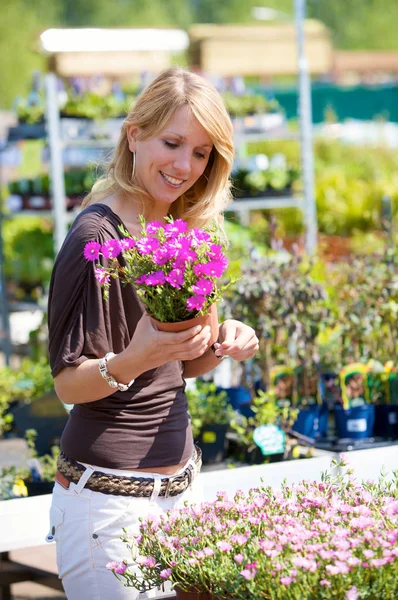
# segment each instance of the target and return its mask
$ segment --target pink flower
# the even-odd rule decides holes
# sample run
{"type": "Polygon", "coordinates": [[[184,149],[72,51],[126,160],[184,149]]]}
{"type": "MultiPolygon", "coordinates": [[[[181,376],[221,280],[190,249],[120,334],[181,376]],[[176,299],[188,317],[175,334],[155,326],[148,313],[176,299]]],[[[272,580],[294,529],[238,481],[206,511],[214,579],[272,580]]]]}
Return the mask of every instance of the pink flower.
{"type": "Polygon", "coordinates": [[[173,287],[180,290],[184,282],[184,274],[182,270],[180,269],[173,269],[173,271],[172,269],[167,277],[166,275],[166,281],[173,287]]]}
{"type": "Polygon", "coordinates": [[[195,295],[188,298],[186,302],[186,305],[189,310],[200,310],[203,308],[206,298],[203,296],[199,295],[195,295]]]}
{"type": "Polygon", "coordinates": [[[241,554],[238,554],[234,556],[234,559],[237,564],[241,564],[243,562],[244,558],[245,557],[241,554]]]}
{"type": "Polygon", "coordinates": [[[158,266],[162,266],[168,262],[169,259],[170,261],[171,256],[169,251],[167,247],[165,246],[159,248],[153,253],[152,258],[153,262],[158,266]]]}
{"type": "Polygon", "coordinates": [[[172,571],[172,569],[170,568],[166,568],[166,569],[161,570],[159,574],[162,579],[166,579],[170,578],[172,571]]]}
{"type": "Polygon", "coordinates": [[[116,573],[117,574],[123,574],[126,570],[126,564],[122,562],[113,561],[106,564],[106,568],[116,573]]]}
{"type": "Polygon", "coordinates": [[[228,552],[232,550],[232,545],[228,542],[224,541],[220,541],[216,543],[216,544],[219,549],[224,552],[228,552]]]}
{"type": "Polygon", "coordinates": [[[320,585],[329,587],[331,586],[331,582],[327,580],[323,579],[321,580],[320,581],[320,585]]]}
{"type": "Polygon", "coordinates": [[[125,251],[134,248],[136,244],[135,240],[134,240],[131,238],[124,238],[119,241],[120,248],[121,246],[122,251],[125,251]]]}
{"type": "Polygon", "coordinates": [[[195,285],[192,285],[192,289],[194,293],[198,295],[209,296],[213,290],[213,283],[210,281],[203,278],[197,281],[195,285]]]}
{"type": "Polygon", "coordinates": [[[170,238],[175,237],[182,233],[185,233],[187,230],[187,223],[184,221],[180,219],[176,219],[173,223],[168,223],[164,226],[164,230],[166,235],[166,238],[170,238]]]}
{"type": "Polygon", "coordinates": [[[213,261],[204,264],[200,263],[194,266],[194,272],[196,276],[201,277],[199,276],[221,277],[225,270],[228,265],[228,262],[226,258],[223,258],[223,260],[213,261]]]}
{"type": "Polygon", "coordinates": [[[154,568],[156,565],[156,561],[154,557],[148,557],[141,555],[139,555],[135,560],[137,564],[150,568],[154,568]]]}
{"type": "Polygon", "coordinates": [[[281,584],[287,586],[291,584],[294,581],[292,577],[285,576],[287,577],[281,577],[280,582],[281,584]]]}
{"type": "Polygon", "coordinates": [[[158,249],[160,245],[160,241],[158,239],[154,238],[146,237],[144,237],[137,241],[137,247],[139,251],[142,255],[146,255],[150,254],[158,249]]]}
{"type": "Polygon", "coordinates": [[[102,285],[110,282],[110,276],[108,272],[104,269],[100,267],[96,267],[98,268],[95,268],[95,277],[98,282],[102,285]]]}
{"type": "Polygon", "coordinates": [[[154,273],[147,275],[142,275],[134,281],[138,284],[144,284],[150,286],[163,285],[166,281],[166,276],[164,272],[160,270],[154,273]]]}
{"type": "Polygon", "coordinates": [[[240,575],[249,581],[255,578],[256,572],[255,570],[251,570],[245,569],[240,572],[240,575]]]}
{"type": "Polygon", "coordinates": [[[194,228],[191,232],[192,240],[192,245],[196,247],[200,245],[203,242],[208,242],[212,239],[209,233],[205,231],[198,228],[194,228]]]}
{"type": "Polygon", "coordinates": [[[84,256],[87,261],[96,261],[99,257],[100,250],[101,248],[101,244],[95,241],[90,241],[85,245],[84,250],[84,256]]]}
{"type": "Polygon", "coordinates": [[[103,244],[101,248],[101,251],[103,255],[106,259],[112,258],[116,258],[121,252],[121,248],[118,240],[114,239],[110,239],[103,244]]]}
{"type": "Polygon", "coordinates": [[[359,594],[357,588],[354,586],[353,586],[346,592],[345,596],[346,600],[358,600],[359,596],[359,594]]]}
{"type": "Polygon", "coordinates": [[[161,223],[157,221],[153,221],[149,223],[148,223],[146,227],[146,231],[148,235],[151,235],[155,234],[158,230],[160,228],[163,226],[162,223],[161,223]]]}

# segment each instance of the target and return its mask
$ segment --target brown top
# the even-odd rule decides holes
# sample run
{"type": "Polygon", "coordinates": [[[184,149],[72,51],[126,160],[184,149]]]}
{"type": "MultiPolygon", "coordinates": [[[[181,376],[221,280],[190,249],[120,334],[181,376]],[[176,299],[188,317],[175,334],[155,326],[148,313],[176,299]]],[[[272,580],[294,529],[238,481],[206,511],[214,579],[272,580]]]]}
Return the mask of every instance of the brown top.
{"type": "MultiPolygon", "coordinates": [[[[173,361],[141,374],[126,392],[117,391],[98,401],[74,405],[61,440],[61,451],[75,460],[109,468],[122,469],[151,468],[175,465],[187,461],[193,453],[193,439],[187,408],[182,361],[173,361]]],[[[76,367],[89,358],[99,358],[111,351],[119,353],[126,348],[143,313],[143,307],[133,287],[112,279],[108,301],[103,299],[102,290],[94,275],[94,263],[86,261],[83,255],[84,245],[92,239],[102,244],[109,239],[122,237],[118,229],[122,222],[108,206],[94,203],[80,213],[73,224],[56,259],[50,286],[48,311],[50,364],[54,378],[64,367],[76,367]]]]}

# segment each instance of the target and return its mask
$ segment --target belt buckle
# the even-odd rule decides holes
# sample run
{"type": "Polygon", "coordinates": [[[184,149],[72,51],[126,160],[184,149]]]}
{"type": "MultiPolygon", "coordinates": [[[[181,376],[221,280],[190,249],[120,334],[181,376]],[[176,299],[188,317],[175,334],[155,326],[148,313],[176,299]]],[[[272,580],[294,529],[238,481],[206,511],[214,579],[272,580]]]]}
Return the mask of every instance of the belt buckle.
{"type": "Polygon", "coordinates": [[[169,477],[167,481],[167,482],[165,490],[164,497],[166,500],[169,496],[170,492],[171,484],[174,478],[175,477],[169,477]]]}
{"type": "Polygon", "coordinates": [[[187,488],[191,485],[194,478],[195,473],[195,469],[194,465],[190,462],[187,467],[186,472],[188,480],[188,483],[187,488]]]}

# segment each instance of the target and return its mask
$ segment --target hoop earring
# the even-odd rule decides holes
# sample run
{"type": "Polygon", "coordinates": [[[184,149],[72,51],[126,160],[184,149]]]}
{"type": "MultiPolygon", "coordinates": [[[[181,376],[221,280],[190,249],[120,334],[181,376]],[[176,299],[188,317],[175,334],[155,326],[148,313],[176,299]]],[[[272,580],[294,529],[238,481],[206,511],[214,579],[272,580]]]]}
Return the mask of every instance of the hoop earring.
{"type": "Polygon", "coordinates": [[[133,164],[132,168],[131,179],[133,180],[135,176],[136,166],[136,157],[135,152],[132,152],[132,160],[133,164]]]}

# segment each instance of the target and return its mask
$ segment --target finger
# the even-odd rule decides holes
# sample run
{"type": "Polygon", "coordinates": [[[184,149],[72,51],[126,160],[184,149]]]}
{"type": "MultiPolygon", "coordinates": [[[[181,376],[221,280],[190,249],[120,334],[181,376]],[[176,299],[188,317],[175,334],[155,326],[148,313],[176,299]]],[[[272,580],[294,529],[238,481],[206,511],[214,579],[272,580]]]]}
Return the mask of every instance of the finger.
{"type": "Polygon", "coordinates": [[[234,342],[236,337],[237,331],[237,326],[233,323],[229,322],[227,327],[223,328],[223,335],[225,329],[225,333],[223,341],[221,343],[222,348],[225,349],[229,348],[234,342]]]}
{"type": "Polygon", "coordinates": [[[236,360],[245,360],[254,356],[257,352],[259,348],[259,344],[257,338],[252,338],[242,347],[236,348],[230,352],[230,356],[236,360]]]}
{"type": "Polygon", "coordinates": [[[165,344],[175,345],[182,344],[187,341],[199,334],[202,330],[202,326],[198,325],[199,326],[192,327],[186,330],[179,332],[167,332],[159,331],[159,339],[165,344]]]}
{"type": "Polygon", "coordinates": [[[231,356],[237,351],[238,351],[245,347],[250,341],[253,338],[254,334],[253,330],[249,328],[246,328],[241,331],[236,327],[235,334],[235,339],[229,344],[225,345],[225,341],[221,345],[221,351],[225,353],[226,352],[231,356]]]}
{"type": "Polygon", "coordinates": [[[196,352],[203,347],[206,351],[208,349],[211,335],[211,330],[209,326],[206,326],[197,334],[188,340],[177,344],[173,344],[169,346],[172,356],[180,358],[187,355],[188,352],[190,356],[191,355],[196,352]]]}

